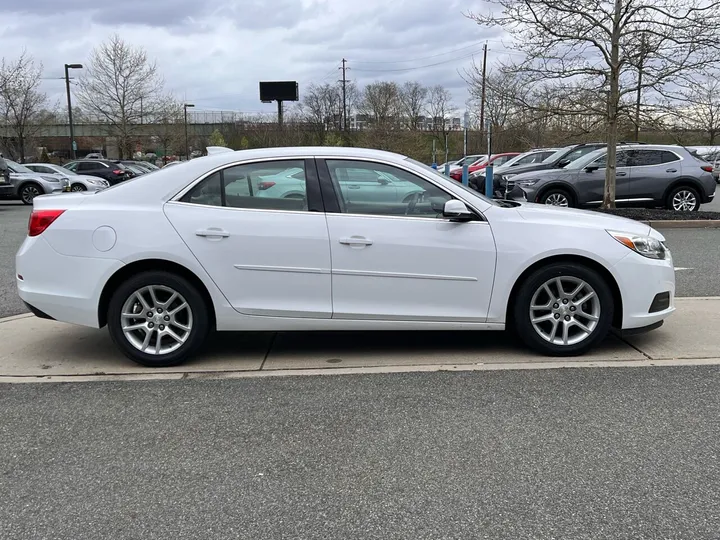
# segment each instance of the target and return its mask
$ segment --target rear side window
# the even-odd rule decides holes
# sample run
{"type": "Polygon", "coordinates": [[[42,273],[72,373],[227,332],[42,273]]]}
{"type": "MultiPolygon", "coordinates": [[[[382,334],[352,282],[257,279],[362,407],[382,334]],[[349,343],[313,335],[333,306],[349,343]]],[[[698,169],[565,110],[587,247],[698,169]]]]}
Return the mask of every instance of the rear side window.
{"type": "Polygon", "coordinates": [[[307,190],[304,162],[300,160],[289,160],[238,165],[216,172],[198,184],[181,199],[182,202],[205,205],[250,209],[301,211],[308,211],[307,190]]]}
{"type": "Polygon", "coordinates": [[[661,151],[661,162],[664,163],[668,163],[680,160],[679,156],[677,156],[674,152],[668,151],[661,151]]]}
{"type": "Polygon", "coordinates": [[[97,162],[83,162],[78,164],[77,170],[81,171],[94,170],[101,169],[105,167],[104,164],[97,162]]]}
{"type": "Polygon", "coordinates": [[[663,151],[655,150],[635,150],[631,152],[631,166],[648,166],[663,164],[663,151]]]}

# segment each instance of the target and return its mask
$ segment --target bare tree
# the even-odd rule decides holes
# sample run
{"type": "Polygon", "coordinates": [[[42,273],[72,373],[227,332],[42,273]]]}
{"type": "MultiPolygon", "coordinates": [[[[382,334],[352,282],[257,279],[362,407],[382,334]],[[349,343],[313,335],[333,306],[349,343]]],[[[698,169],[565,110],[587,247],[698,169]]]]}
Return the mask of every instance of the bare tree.
{"type": "Polygon", "coordinates": [[[413,81],[408,81],[401,87],[399,95],[399,103],[407,127],[413,130],[417,130],[419,126],[420,118],[426,106],[428,94],[428,89],[417,82],[413,81]]]}
{"type": "Polygon", "coordinates": [[[427,105],[427,110],[432,122],[432,132],[436,139],[440,139],[446,152],[448,151],[446,144],[446,137],[450,131],[450,125],[447,118],[456,110],[452,102],[452,96],[450,92],[441,85],[436,85],[429,89],[427,105]]]}
{"type": "Polygon", "coordinates": [[[2,123],[6,125],[17,146],[13,156],[24,162],[27,140],[36,133],[40,126],[47,102],[47,96],[39,90],[41,76],[43,68],[41,63],[36,63],[33,58],[23,52],[17,60],[8,62],[4,57],[0,63],[0,116],[2,123]]]}
{"type": "Polygon", "coordinates": [[[341,90],[337,85],[329,84],[325,84],[321,85],[311,84],[304,92],[302,107],[306,113],[309,120],[317,124],[322,124],[325,129],[339,129],[341,122],[343,107],[341,90]]]}
{"type": "Polygon", "coordinates": [[[93,50],[89,64],[80,80],[77,94],[78,102],[87,114],[98,116],[109,125],[110,134],[118,138],[121,155],[129,155],[140,124],[144,117],[152,117],[163,109],[163,81],[158,73],[156,63],[150,63],[144,50],[127,44],[117,35],[113,35],[109,40],[93,50]]]}
{"type": "Polygon", "coordinates": [[[684,125],[691,129],[701,131],[707,135],[709,145],[714,145],[720,133],[720,76],[717,72],[702,75],[682,86],[677,91],[679,101],[674,108],[674,112],[684,125]]]}
{"type": "Polygon", "coordinates": [[[509,70],[525,74],[530,81],[556,80],[558,88],[566,90],[568,101],[576,89],[602,96],[608,151],[603,207],[615,207],[615,162],[618,127],[624,108],[632,107],[632,97],[640,90],[663,92],[694,72],[699,72],[720,61],[720,41],[716,38],[720,32],[720,0],[612,0],[604,3],[593,0],[488,0],[501,9],[490,9],[487,14],[468,14],[478,23],[485,26],[502,27],[515,38],[515,48],[526,54],[525,60],[507,66],[509,70]]]}
{"type": "Polygon", "coordinates": [[[366,86],[363,92],[360,107],[363,113],[369,115],[375,127],[388,127],[393,124],[398,120],[400,109],[400,90],[395,82],[375,82],[366,86]]]}
{"type": "Polygon", "coordinates": [[[151,132],[151,139],[161,146],[163,155],[167,156],[176,153],[184,152],[185,147],[183,107],[178,101],[169,95],[164,101],[162,108],[157,109],[151,123],[147,125],[151,132]]]}

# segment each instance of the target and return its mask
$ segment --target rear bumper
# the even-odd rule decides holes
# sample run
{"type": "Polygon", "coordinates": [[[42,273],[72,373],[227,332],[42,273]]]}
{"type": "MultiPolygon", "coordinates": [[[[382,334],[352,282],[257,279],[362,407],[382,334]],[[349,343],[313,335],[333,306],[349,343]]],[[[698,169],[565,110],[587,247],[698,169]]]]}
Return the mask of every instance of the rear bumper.
{"type": "Polygon", "coordinates": [[[16,255],[16,282],[20,298],[26,303],[32,312],[41,317],[95,328],[99,327],[98,312],[99,300],[104,286],[112,275],[125,264],[120,261],[111,259],[65,256],[55,251],[42,236],[27,237],[16,255]]]}

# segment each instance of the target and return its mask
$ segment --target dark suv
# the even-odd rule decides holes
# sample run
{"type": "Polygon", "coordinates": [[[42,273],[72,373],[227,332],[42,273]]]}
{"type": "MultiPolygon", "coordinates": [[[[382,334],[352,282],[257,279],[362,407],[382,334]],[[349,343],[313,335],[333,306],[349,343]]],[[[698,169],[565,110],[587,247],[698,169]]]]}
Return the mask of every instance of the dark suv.
{"type": "MultiPolygon", "coordinates": [[[[624,145],[617,147],[616,174],[616,204],[629,206],[662,207],[677,211],[697,211],[701,204],[713,201],[716,185],[712,172],[712,165],[699,158],[683,147],[674,145],[624,145]]],[[[508,192],[511,198],[544,204],[575,207],[588,207],[601,205],[603,199],[606,169],[606,149],[600,149],[576,160],[562,169],[528,172],[512,177],[508,182],[508,192]]]]}
{"type": "Polygon", "coordinates": [[[83,160],[78,160],[70,162],[64,165],[65,168],[82,175],[89,175],[99,177],[108,181],[110,185],[114,185],[135,176],[132,172],[127,169],[123,164],[118,161],[113,160],[95,159],[87,159],[83,160]]]}
{"type": "MultiPolygon", "coordinates": [[[[507,180],[518,174],[529,172],[553,169],[561,169],[577,159],[600,148],[606,147],[606,143],[583,143],[564,147],[557,150],[544,160],[538,163],[534,163],[512,167],[513,168],[502,166],[494,170],[493,176],[494,194],[497,198],[505,196],[505,189],[507,180]]],[[[470,186],[484,193],[485,179],[485,175],[483,174],[475,180],[475,185],[470,186]]]]}

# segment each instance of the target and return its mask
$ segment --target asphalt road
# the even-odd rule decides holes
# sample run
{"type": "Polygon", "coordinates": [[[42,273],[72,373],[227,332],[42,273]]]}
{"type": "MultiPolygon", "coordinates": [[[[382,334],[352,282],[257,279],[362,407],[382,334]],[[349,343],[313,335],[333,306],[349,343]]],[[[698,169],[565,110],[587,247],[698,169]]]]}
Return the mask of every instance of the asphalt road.
{"type": "MultiPolygon", "coordinates": [[[[677,271],[677,296],[720,296],[720,249],[720,229],[698,230],[700,229],[661,231],[666,235],[677,266],[692,269],[677,271]]],[[[16,292],[14,268],[14,256],[25,237],[30,208],[17,202],[0,201],[0,318],[28,311],[18,297],[16,292]]],[[[710,205],[704,205],[702,209],[720,211],[720,199],[710,205]]]]}
{"type": "Polygon", "coordinates": [[[0,538],[23,540],[98,538],[384,539],[655,538],[717,539],[720,528],[720,367],[634,368],[299,377],[231,380],[0,385],[0,538]]]}

